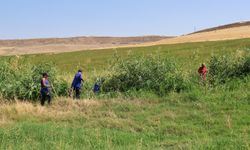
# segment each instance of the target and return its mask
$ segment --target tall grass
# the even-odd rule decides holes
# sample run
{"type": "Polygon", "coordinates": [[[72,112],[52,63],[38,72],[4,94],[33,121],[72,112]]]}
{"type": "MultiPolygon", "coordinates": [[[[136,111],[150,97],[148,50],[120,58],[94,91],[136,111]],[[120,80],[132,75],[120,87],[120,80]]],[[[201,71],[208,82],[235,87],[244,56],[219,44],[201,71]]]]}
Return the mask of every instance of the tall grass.
{"type": "MultiPolygon", "coordinates": [[[[212,56],[208,64],[208,82],[205,87],[203,84],[199,84],[201,80],[196,70],[192,71],[188,71],[181,66],[176,60],[157,56],[129,56],[128,58],[122,59],[121,57],[115,56],[109,66],[108,70],[104,70],[102,75],[91,75],[85,82],[83,88],[83,98],[95,98],[129,97],[150,97],[164,97],[173,92],[188,92],[192,93],[198,89],[205,88],[205,91],[215,89],[221,86],[229,86],[224,83],[230,83],[231,87],[233,82],[228,81],[239,79],[237,82],[242,82],[245,77],[249,76],[250,70],[249,66],[250,58],[248,54],[244,53],[244,55],[234,55],[212,56]],[[95,81],[101,85],[101,92],[97,95],[92,92],[95,81]]],[[[52,86],[51,91],[56,96],[68,96],[69,86],[71,80],[64,80],[57,70],[55,64],[49,63],[34,65],[28,64],[25,59],[14,57],[0,64],[0,96],[6,99],[38,100],[39,96],[41,73],[46,72],[50,75],[49,79],[52,86]]]]}
{"type": "Polygon", "coordinates": [[[47,72],[49,75],[49,79],[51,86],[51,91],[54,96],[66,96],[67,94],[68,84],[67,82],[60,78],[59,79],[58,73],[54,65],[49,63],[38,65],[34,65],[27,63],[24,59],[17,57],[13,57],[8,60],[1,63],[0,66],[0,97],[7,99],[11,99],[32,100],[36,100],[39,98],[40,94],[40,82],[42,73],[47,72]]]}
{"type": "Polygon", "coordinates": [[[230,54],[219,56],[214,56],[210,59],[209,64],[209,79],[210,83],[214,84],[218,84],[225,83],[235,78],[242,78],[249,75],[250,73],[250,55],[248,54],[241,55],[237,55],[237,53],[232,53],[234,54],[230,54]]]}
{"type": "Polygon", "coordinates": [[[184,90],[188,88],[188,79],[185,72],[181,69],[173,59],[163,58],[152,56],[145,57],[142,56],[138,57],[131,57],[125,60],[120,58],[115,59],[112,63],[113,65],[109,68],[110,72],[108,76],[105,79],[103,83],[102,88],[104,92],[119,92],[138,91],[142,90],[147,91],[151,91],[159,96],[163,96],[170,92],[179,92],[184,90]]]}

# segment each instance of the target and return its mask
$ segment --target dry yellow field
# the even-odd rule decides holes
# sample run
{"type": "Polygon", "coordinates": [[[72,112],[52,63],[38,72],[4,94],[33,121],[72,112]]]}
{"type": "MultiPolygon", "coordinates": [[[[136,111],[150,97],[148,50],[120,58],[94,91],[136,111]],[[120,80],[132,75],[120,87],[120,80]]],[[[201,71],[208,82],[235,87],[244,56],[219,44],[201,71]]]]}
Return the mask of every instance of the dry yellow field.
{"type": "Polygon", "coordinates": [[[0,55],[15,55],[26,54],[49,53],[59,53],[76,51],[97,49],[112,48],[133,46],[139,44],[150,42],[158,41],[162,39],[168,38],[172,38],[170,37],[158,36],[139,36],[137,37],[84,37],[62,38],[54,38],[36,39],[32,39],[10,40],[0,40],[0,55]]]}
{"type": "Polygon", "coordinates": [[[195,42],[214,41],[226,40],[237,39],[250,38],[250,26],[239,26],[241,27],[236,27],[224,29],[217,30],[206,32],[204,32],[192,34],[181,36],[174,38],[169,39],[165,39],[155,42],[144,44],[142,44],[147,46],[151,45],[168,44],[170,44],[186,43],[195,42]]]}

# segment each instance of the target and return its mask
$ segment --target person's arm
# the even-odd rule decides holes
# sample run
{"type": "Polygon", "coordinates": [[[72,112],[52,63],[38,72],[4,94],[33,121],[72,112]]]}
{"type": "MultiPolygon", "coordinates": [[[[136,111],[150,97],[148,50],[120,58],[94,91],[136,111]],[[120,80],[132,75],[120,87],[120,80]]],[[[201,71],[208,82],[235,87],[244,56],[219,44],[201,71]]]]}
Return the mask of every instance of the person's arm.
{"type": "Polygon", "coordinates": [[[84,81],[81,73],[80,78],[83,83],[84,81]]]}
{"type": "Polygon", "coordinates": [[[42,87],[46,87],[45,80],[45,78],[42,78],[42,87]]]}

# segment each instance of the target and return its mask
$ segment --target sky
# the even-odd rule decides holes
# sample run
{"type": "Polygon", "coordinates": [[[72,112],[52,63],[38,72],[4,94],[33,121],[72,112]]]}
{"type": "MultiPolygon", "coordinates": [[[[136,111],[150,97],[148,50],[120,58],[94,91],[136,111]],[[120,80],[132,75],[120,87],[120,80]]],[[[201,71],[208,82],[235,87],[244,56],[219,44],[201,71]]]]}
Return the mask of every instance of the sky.
{"type": "Polygon", "coordinates": [[[131,36],[154,35],[164,35],[169,36],[176,35],[180,35],[207,28],[234,22],[250,20],[250,0],[0,0],[0,39],[44,38],[51,37],[95,36],[131,36]]]}

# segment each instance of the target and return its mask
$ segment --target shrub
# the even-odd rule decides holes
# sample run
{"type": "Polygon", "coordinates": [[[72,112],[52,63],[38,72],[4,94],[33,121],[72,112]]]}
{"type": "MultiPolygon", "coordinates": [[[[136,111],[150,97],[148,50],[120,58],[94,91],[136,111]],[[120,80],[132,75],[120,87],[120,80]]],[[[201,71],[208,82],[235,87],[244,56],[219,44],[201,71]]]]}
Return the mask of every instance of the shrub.
{"type": "Polygon", "coordinates": [[[63,96],[67,94],[68,85],[66,81],[63,80],[58,77],[58,73],[56,69],[53,64],[48,63],[46,64],[37,65],[33,65],[23,62],[26,61],[20,58],[10,58],[9,60],[4,62],[0,64],[0,91],[1,97],[8,99],[16,99],[14,98],[25,100],[36,100],[39,98],[40,94],[40,86],[41,74],[46,71],[49,75],[49,77],[50,83],[52,87],[52,94],[56,96],[63,96]]]}
{"type": "Polygon", "coordinates": [[[151,91],[161,96],[166,94],[172,91],[179,92],[187,88],[187,79],[184,74],[179,68],[173,60],[167,59],[163,60],[158,57],[134,57],[124,60],[118,58],[115,62],[112,62],[111,72],[106,78],[102,86],[102,90],[105,92],[126,92],[135,90],[136,91],[143,90],[147,91],[151,91]]]}
{"type": "Polygon", "coordinates": [[[241,69],[240,70],[241,74],[245,76],[250,74],[250,55],[246,57],[244,57],[244,59],[243,64],[241,69]]]}
{"type": "Polygon", "coordinates": [[[224,83],[234,78],[239,78],[244,77],[250,74],[250,57],[248,56],[242,57],[235,55],[225,55],[223,56],[213,56],[210,60],[208,68],[209,68],[209,79],[210,83],[215,84],[224,83]]]}

